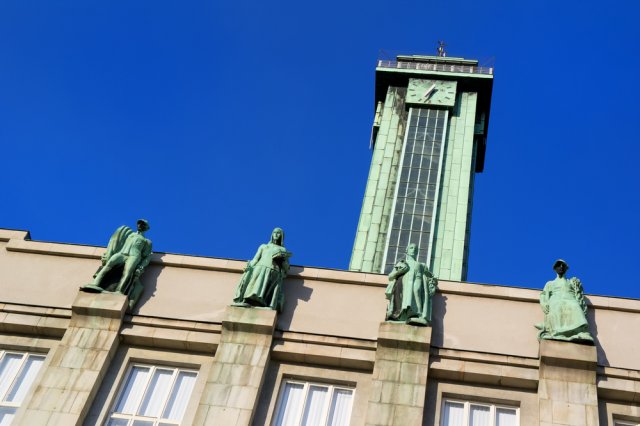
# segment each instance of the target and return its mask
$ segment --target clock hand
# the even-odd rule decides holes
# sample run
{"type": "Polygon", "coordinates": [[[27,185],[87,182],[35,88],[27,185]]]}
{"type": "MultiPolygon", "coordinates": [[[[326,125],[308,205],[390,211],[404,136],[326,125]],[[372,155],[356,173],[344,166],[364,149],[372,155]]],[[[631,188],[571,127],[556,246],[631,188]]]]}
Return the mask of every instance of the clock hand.
{"type": "Polygon", "coordinates": [[[423,96],[423,99],[427,99],[428,98],[431,93],[432,95],[432,93],[436,86],[435,84],[432,84],[431,87],[428,88],[423,96]]]}

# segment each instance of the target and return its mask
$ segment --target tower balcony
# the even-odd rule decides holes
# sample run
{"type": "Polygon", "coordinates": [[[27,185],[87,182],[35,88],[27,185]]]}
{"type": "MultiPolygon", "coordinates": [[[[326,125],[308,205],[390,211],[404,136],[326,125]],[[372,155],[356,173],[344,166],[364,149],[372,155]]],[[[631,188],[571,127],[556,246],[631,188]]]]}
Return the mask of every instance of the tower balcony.
{"type": "MultiPolygon", "coordinates": [[[[474,74],[493,75],[494,67],[480,67],[476,65],[467,65],[459,63],[450,63],[450,61],[437,62],[437,60],[422,61],[410,60],[378,60],[377,68],[397,69],[410,70],[429,71],[464,74],[474,74]]],[[[441,60],[446,58],[437,58],[441,60]]]]}

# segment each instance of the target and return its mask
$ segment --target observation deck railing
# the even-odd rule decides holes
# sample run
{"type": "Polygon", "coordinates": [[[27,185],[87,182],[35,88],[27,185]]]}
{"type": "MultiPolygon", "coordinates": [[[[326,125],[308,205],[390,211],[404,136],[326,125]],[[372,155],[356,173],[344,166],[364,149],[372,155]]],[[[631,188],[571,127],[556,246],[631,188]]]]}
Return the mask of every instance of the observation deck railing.
{"type": "Polygon", "coordinates": [[[378,68],[410,69],[431,71],[450,72],[458,73],[481,74],[493,75],[493,67],[481,67],[462,65],[455,65],[440,63],[427,63],[403,61],[378,60],[378,68]]]}

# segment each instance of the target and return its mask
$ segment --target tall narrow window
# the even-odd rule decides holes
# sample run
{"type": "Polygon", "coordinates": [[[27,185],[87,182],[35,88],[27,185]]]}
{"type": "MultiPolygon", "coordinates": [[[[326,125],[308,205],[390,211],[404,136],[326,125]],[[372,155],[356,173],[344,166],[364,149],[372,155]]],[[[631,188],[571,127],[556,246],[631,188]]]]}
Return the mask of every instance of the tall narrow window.
{"type": "Polygon", "coordinates": [[[503,406],[491,404],[487,404],[465,401],[445,400],[443,404],[441,426],[519,426],[519,410],[515,407],[503,406]]]}
{"type": "Polygon", "coordinates": [[[448,114],[447,110],[428,108],[410,108],[409,116],[393,207],[385,255],[384,273],[389,273],[398,261],[403,258],[406,247],[411,243],[415,243],[419,248],[418,260],[428,265],[438,193],[439,176],[441,172],[442,155],[448,114]]]}
{"type": "Polygon", "coordinates": [[[108,426],[160,426],[179,425],[182,420],[196,380],[197,372],[191,370],[143,365],[132,365],[128,371],[107,423],[108,426]]]}
{"type": "Polygon", "coordinates": [[[32,385],[45,359],[43,355],[6,351],[0,351],[0,426],[10,425],[13,420],[17,409],[23,401],[26,394],[32,385]]]}
{"type": "Polygon", "coordinates": [[[273,422],[273,426],[347,426],[350,419],[354,389],[346,387],[324,384],[288,380],[283,382],[273,422]]]}

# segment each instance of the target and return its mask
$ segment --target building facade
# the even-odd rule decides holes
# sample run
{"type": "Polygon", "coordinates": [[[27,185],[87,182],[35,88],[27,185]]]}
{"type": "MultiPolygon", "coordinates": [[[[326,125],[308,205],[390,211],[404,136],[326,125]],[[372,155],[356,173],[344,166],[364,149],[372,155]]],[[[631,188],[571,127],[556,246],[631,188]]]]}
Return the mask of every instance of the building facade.
{"type": "MultiPolygon", "coordinates": [[[[134,426],[203,425],[237,426],[258,425],[433,425],[446,426],[479,425],[640,425],[640,300],[595,296],[587,296],[589,326],[595,345],[537,339],[535,324],[543,322],[539,290],[471,283],[446,277],[443,267],[433,303],[433,322],[428,328],[385,321],[387,276],[379,272],[349,271],[292,266],[283,285],[285,303],[281,313],[268,309],[230,306],[247,262],[207,257],[154,253],[142,277],[143,294],[131,312],[125,296],[117,293],[87,293],[78,289],[90,281],[106,248],[35,241],[24,231],[0,229],[0,425],[93,425],[134,426]]],[[[416,83],[402,71],[398,73],[408,88],[416,87],[420,103],[425,96],[434,102],[437,88],[447,108],[406,106],[407,94],[398,95],[403,84],[378,81],[385,98],[378,111],[381,118],[373,153],[381,146],[389,107],[393,117],[404,116],[402,126],[418,127],[422,118],[440,129],[440,157],[420,158],[437,165],[439,196],[433,196],[436,224],[431,222],[431,259],[438,259],[440,217],[446,231],[450,218],[467,233],[470,198],[463,193],[472,183],[448,183],[459,192],[458,198],[444,197],[462,208],[460,216],[445,214],[443,196],[449,158],[471,182],[473,171],[482,170],[483,142],[488,120],[488,98],[481,98],[482,89],[460,76],[441,84],[432,74],[416,83]],[[462,151],[449,154],[449,148],[460,142],[462,151]]],[[[395,67],[413,73],[421,66],[439,72],[441,63],[425,57],[400,57],[395,67]]],[[[416,160],[407,154],[408,133],[397,130],[389,164],[416,160]]],[[[402,221],[414,214],[396,209],[399,198],[387,185],[382,205],[390,224],[397,211],[402,221]]],[[[476,65],[454,57],[444,73],[476,65]]],[[[455,255],[461,272],[466,247],[455,255]]],[[[425,139],[422,145],[436,147],[437,138],[425,139]]],[[[363,207],[359,230],[367,213],[363,207]]]]}

